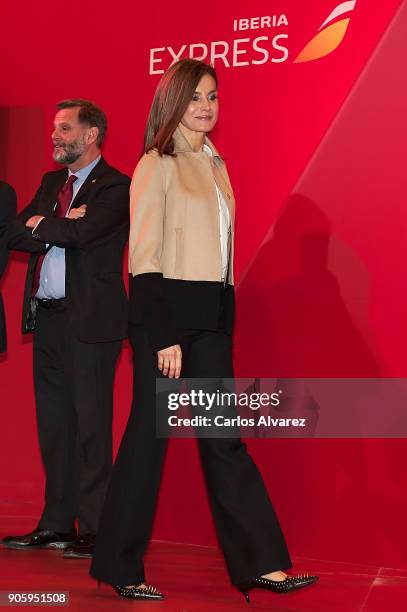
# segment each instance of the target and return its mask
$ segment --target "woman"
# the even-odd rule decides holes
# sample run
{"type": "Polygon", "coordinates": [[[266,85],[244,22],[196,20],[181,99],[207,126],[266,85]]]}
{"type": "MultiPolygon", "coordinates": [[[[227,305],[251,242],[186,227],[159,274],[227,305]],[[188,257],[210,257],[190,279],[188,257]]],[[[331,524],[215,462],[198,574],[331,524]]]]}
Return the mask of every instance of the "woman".
{"type": "MultiPolygon", "coordinates": [[[[129,264],[131,276],[130,319],[130,337],[134,352],[134,393],[133,406],[115,465],[100,524],[91,570],[92,576],[113,586],[119,595],[135,599],[162,599],[163,595],[155,588],[144,584],[143,556],[150,536],[166,441],[156,437],[155,401],[155,381],[157,376],[200,378],[220,377],[232,378],[231,338],[234,310],[233,267],[234,200],[225,164],[206,134],[214,128],[218,115],[217,78],[213,68],[197,60],[185,59],[174,64],[163,76],[156,90],[145,133],[145,153],[136,167],[131,186],[131,223],[129,249],[129,264]]],[[[316,577],[287,575],[280,571],[292,565],[278,521],[259,473],[240,438],[225,439],[199,438],[199,450],[218,536],[232,581],[247,596],[251,588],[258,587],[283,593],[316,582],[316,577]]]]}

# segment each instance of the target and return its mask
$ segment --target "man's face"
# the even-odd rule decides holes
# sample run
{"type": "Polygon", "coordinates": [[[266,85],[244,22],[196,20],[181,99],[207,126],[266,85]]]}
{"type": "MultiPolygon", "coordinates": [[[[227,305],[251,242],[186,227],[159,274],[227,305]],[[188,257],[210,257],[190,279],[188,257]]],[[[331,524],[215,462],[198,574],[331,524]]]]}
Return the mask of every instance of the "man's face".
{"type": "Polygon", "coordinates": [[[87,140],[89,128],[85,125],[78,123],[78,117],[79,107],[58,110],[54,120],[54,130],[52,134],[52,141],[54,146],[53,159],[60,164],[69,165],[77,161],[82,154],[86,152],[87,148],[87,140]]]}

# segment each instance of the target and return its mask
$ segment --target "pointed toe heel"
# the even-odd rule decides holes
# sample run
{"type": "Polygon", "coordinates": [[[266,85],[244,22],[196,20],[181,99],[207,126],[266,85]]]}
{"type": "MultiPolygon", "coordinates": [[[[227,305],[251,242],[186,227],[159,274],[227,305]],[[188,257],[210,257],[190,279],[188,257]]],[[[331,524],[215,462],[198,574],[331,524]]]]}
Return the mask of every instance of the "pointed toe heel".
{"type": "MultiPolygon", "coordinates": [[[[124,598],[142,600],[160,600],[164,599],[164,595],[155,587],[151,585],[146,585],[142,582],[140,582],[132,586],[122,586],[106,583],[113,588],[117,595],[124,598]]],[[[104,584],[102,580],[97,580],[98,587],[101,588],[101,585],[104,584]]]]}
{"type": "Polygon", "coordinates": [[[132,599],[143,600],[160,600],[164,599],[164,595],[155,587],[151,585],[146,585],[142,586],[144,583],[139,583],[138,585],[124,587],[116,585],[112,585],[113,588],[119,596],[126,598],[132,599]]]}
{"type": "Polygon", "coordinates": [[[251,589],[258,588],[269,590],[276,593],[287,593],[291,591],[296,590],[312,585],[318,581],[318,576],[315,576],[307,574],[303,574],[294,576],[288,575],[283,581],[275,581],[267,578],[259,577],[247,583],[237,585],[238,590],[243,594],[247,603],[250,603],[249,593],[251,589]]]}

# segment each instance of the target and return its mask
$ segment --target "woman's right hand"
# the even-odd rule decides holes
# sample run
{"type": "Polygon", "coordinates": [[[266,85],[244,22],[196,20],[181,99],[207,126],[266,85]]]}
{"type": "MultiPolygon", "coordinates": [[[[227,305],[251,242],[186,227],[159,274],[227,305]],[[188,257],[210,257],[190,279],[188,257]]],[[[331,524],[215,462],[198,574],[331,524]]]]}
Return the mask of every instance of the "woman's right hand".
{"type": "Polygon", "coordinates": [[[164,376],[179,378],[180,376],[182,361],[182,353],[181,348],[179,344],[173,345],[157,352],[158,360],[158,368],[164,376]]]}

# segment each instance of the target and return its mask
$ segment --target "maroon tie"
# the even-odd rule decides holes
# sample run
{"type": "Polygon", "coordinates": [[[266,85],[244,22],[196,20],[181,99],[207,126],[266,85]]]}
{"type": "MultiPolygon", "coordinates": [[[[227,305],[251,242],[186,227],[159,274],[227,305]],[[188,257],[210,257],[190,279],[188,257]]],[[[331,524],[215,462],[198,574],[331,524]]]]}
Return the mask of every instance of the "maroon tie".
{"type": "Polygon", "coordinates": [[[58,192],[57,201],[56,213],[58,217],[63,218],[65,217],[69,208],[73,195],[73,184],[77,179],[78,177],[74,175],[71,175],[63,186],[59,193],[58,192]]]}
{"type": "MultiPolygon", "coordinates": [[[[78,176],[71,175],[61,189],[57,197],[57,205],[55,211],[56,215],[61,218],[65,217],[68,211],[73,195],[73,183],[77,180],[78,176]]],[[[39,288],[40,282],[41,269],[45,255],[48,253],[42,253],[39,257],[36,263],[33,284],[32,296],[35,296],[39,288]]]]}

